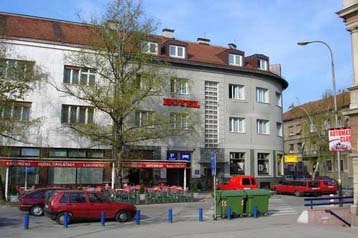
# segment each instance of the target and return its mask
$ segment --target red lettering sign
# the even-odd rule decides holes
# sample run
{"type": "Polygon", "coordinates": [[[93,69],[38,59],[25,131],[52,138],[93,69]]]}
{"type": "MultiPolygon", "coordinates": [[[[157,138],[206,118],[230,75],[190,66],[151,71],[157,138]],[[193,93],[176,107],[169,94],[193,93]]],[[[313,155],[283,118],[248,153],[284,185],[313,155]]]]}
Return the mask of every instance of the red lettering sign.
{"type": "Polygon", "coordinates": [[[200,108],[200,106],[199,102],[194,100],[178,99],[167,98],[163,98],[163,105],[166,106],[178,106],[192,108],[200,108]]]}

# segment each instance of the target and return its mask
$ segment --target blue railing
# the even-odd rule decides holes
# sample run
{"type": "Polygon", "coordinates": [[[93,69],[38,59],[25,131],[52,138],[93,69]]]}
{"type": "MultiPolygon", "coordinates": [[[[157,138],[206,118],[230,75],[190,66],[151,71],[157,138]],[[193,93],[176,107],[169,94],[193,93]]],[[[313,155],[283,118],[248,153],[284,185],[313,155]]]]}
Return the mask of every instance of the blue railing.
{"type": "Polygon", "coordinates": [[[306,198],[304,199],[305,203],[304,206],[309,206],[312,210],[314,206],[334,205],[353,204],[353,196],[331,196],[333,197],[328,197],[310,198],[306,198]]]}

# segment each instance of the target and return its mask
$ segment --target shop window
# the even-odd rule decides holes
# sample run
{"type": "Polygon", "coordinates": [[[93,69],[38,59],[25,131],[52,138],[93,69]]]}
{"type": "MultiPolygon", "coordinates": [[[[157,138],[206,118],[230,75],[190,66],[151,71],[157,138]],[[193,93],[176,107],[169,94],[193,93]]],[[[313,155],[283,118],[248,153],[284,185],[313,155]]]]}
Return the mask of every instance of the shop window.
{"type": "Polygon", "coordinates": [[[30,157],[39,157],[40,155],[40,150],[37,148],[21,148],[21,156],[30,157]]]}
{"type": "Polygon", "coordinates": [[[243,152],[231,152],[230,155],[230,174],[232,175],[239,174],[244,175],[245,173],[245,153],[243,152]]]}
{"type": "Polygon", "coordinates": [[[276,162],[277,176],[282,176],[284,171],[282,170],[284,170],[283,161],[283,154],[278,154],[280,153],[276,154],[276,162]]]}
{"type": "Polygon", "coordinates": [[[81,158],[85,158],[86,156],[86,151],[84,150],[69,150],[68,153],[68,157],[81,158]]]}
{"type": "Polygon", "coordinates": [[[104,156],[104,151],[102,150],[89,150],[87,153],[89,158],[103,158],[104,156]]]}
{"type": "Polygon", "coordinates": [[[270,173],[270,154],[268,153],[258,153],[257,156],[257,172],[258,176],[262,176],[269,175],[270,173]]]}
{"type": "Polygon", "coordinates": [[[49,152],[49,157],[67,157],[67,150],[65,149],[50,149],[49,152]]]}

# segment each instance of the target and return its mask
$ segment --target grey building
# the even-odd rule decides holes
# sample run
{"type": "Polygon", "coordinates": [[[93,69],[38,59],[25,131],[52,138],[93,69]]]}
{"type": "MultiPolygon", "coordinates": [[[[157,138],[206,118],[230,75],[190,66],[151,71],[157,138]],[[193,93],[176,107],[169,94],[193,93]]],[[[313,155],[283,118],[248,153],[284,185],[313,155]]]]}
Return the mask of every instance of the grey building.
{"type": "MultiPolygon", "coordinates": [[[[139,182],[138,177],[154,183],[163,182],[173,185],[183,185],[183,177],[187,177],[188,183],[201,183],[204,188],[210,188],[212,184],[210,158],[215,154],[217,161],[217,176],[220,181],[233,175],[243,174],[256,176],[261,187],[266,187],[283,175],[283,145],[282,92],[288,87],[288,83],[281,75],[280,65],[270,65],[269,57],[259,54],[247,56],[232,43],[225,47],[212,45],[209,39],[199,38],[193,42],[174,38],[174,30],[164,29],[162,35],[153,36],[146,42],[148,53],[154,54],[167,63],[168,70],[175,73],[175,77],[167,80],[174,87],[157,103],[161,110],[166,110],[170,107],[190,107],[200,112],[200,118],[198,122],[199,134],[182,137],[175,137],[140,145],[133,145],[130,149],[141,160],[127,161],[122,166],[126,168],[123,174],[127,182],[139,182]],[[176,168],[169,168],[168,163],[174,160],[179,163],[176,168]]],[[[0,161],[2,178],[8,178],[10,186],[24,185],[25,173],[29,184],[41,185],[50,184],[101,184],[110,183],[112,178],[111,155],[109,148],[93,147],[90,142],[76,137],[70,131],[62,129],[61,124],[70,119],[68,113],[74,110],[84,123],[96,120],[99,113],[76,100],[62,97],[51,85],[43,85],[26,96],[23,102],[18,102],[17,107],[26,115],[21,119],[42,118],[41,126],[35,129],[32,143],[21,143],[1,139],[0,161]]],[[[88,33],[88,25],[71,22],[5,13],[0,13],[0,22],[7,31],[3,39],[6,46],[11,48],[5,59],[8,65],[24,60],[33,62],[47,72],[50,78],[59,84],[72,82],[74,73],[94,78],[99,77],[89,69],[79,69],[67,64],[65,54],[85,46],[88,33]]]]}

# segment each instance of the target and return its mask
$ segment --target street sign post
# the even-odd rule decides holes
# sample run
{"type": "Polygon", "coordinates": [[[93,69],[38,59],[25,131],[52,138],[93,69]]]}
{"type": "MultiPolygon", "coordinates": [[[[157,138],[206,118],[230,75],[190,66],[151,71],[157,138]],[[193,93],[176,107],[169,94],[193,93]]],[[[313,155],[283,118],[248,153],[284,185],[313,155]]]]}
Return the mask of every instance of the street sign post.
{"type": "Polygon", "coordinates": [[[216,155],[213,151],[211,154],[210,160],[211,164],[211,173],[213,177],[213,185],[214,197],[213,201],[214,199],[214,210],[213,219],[215,220],[217,219],[216,214],[216,155]]]}

